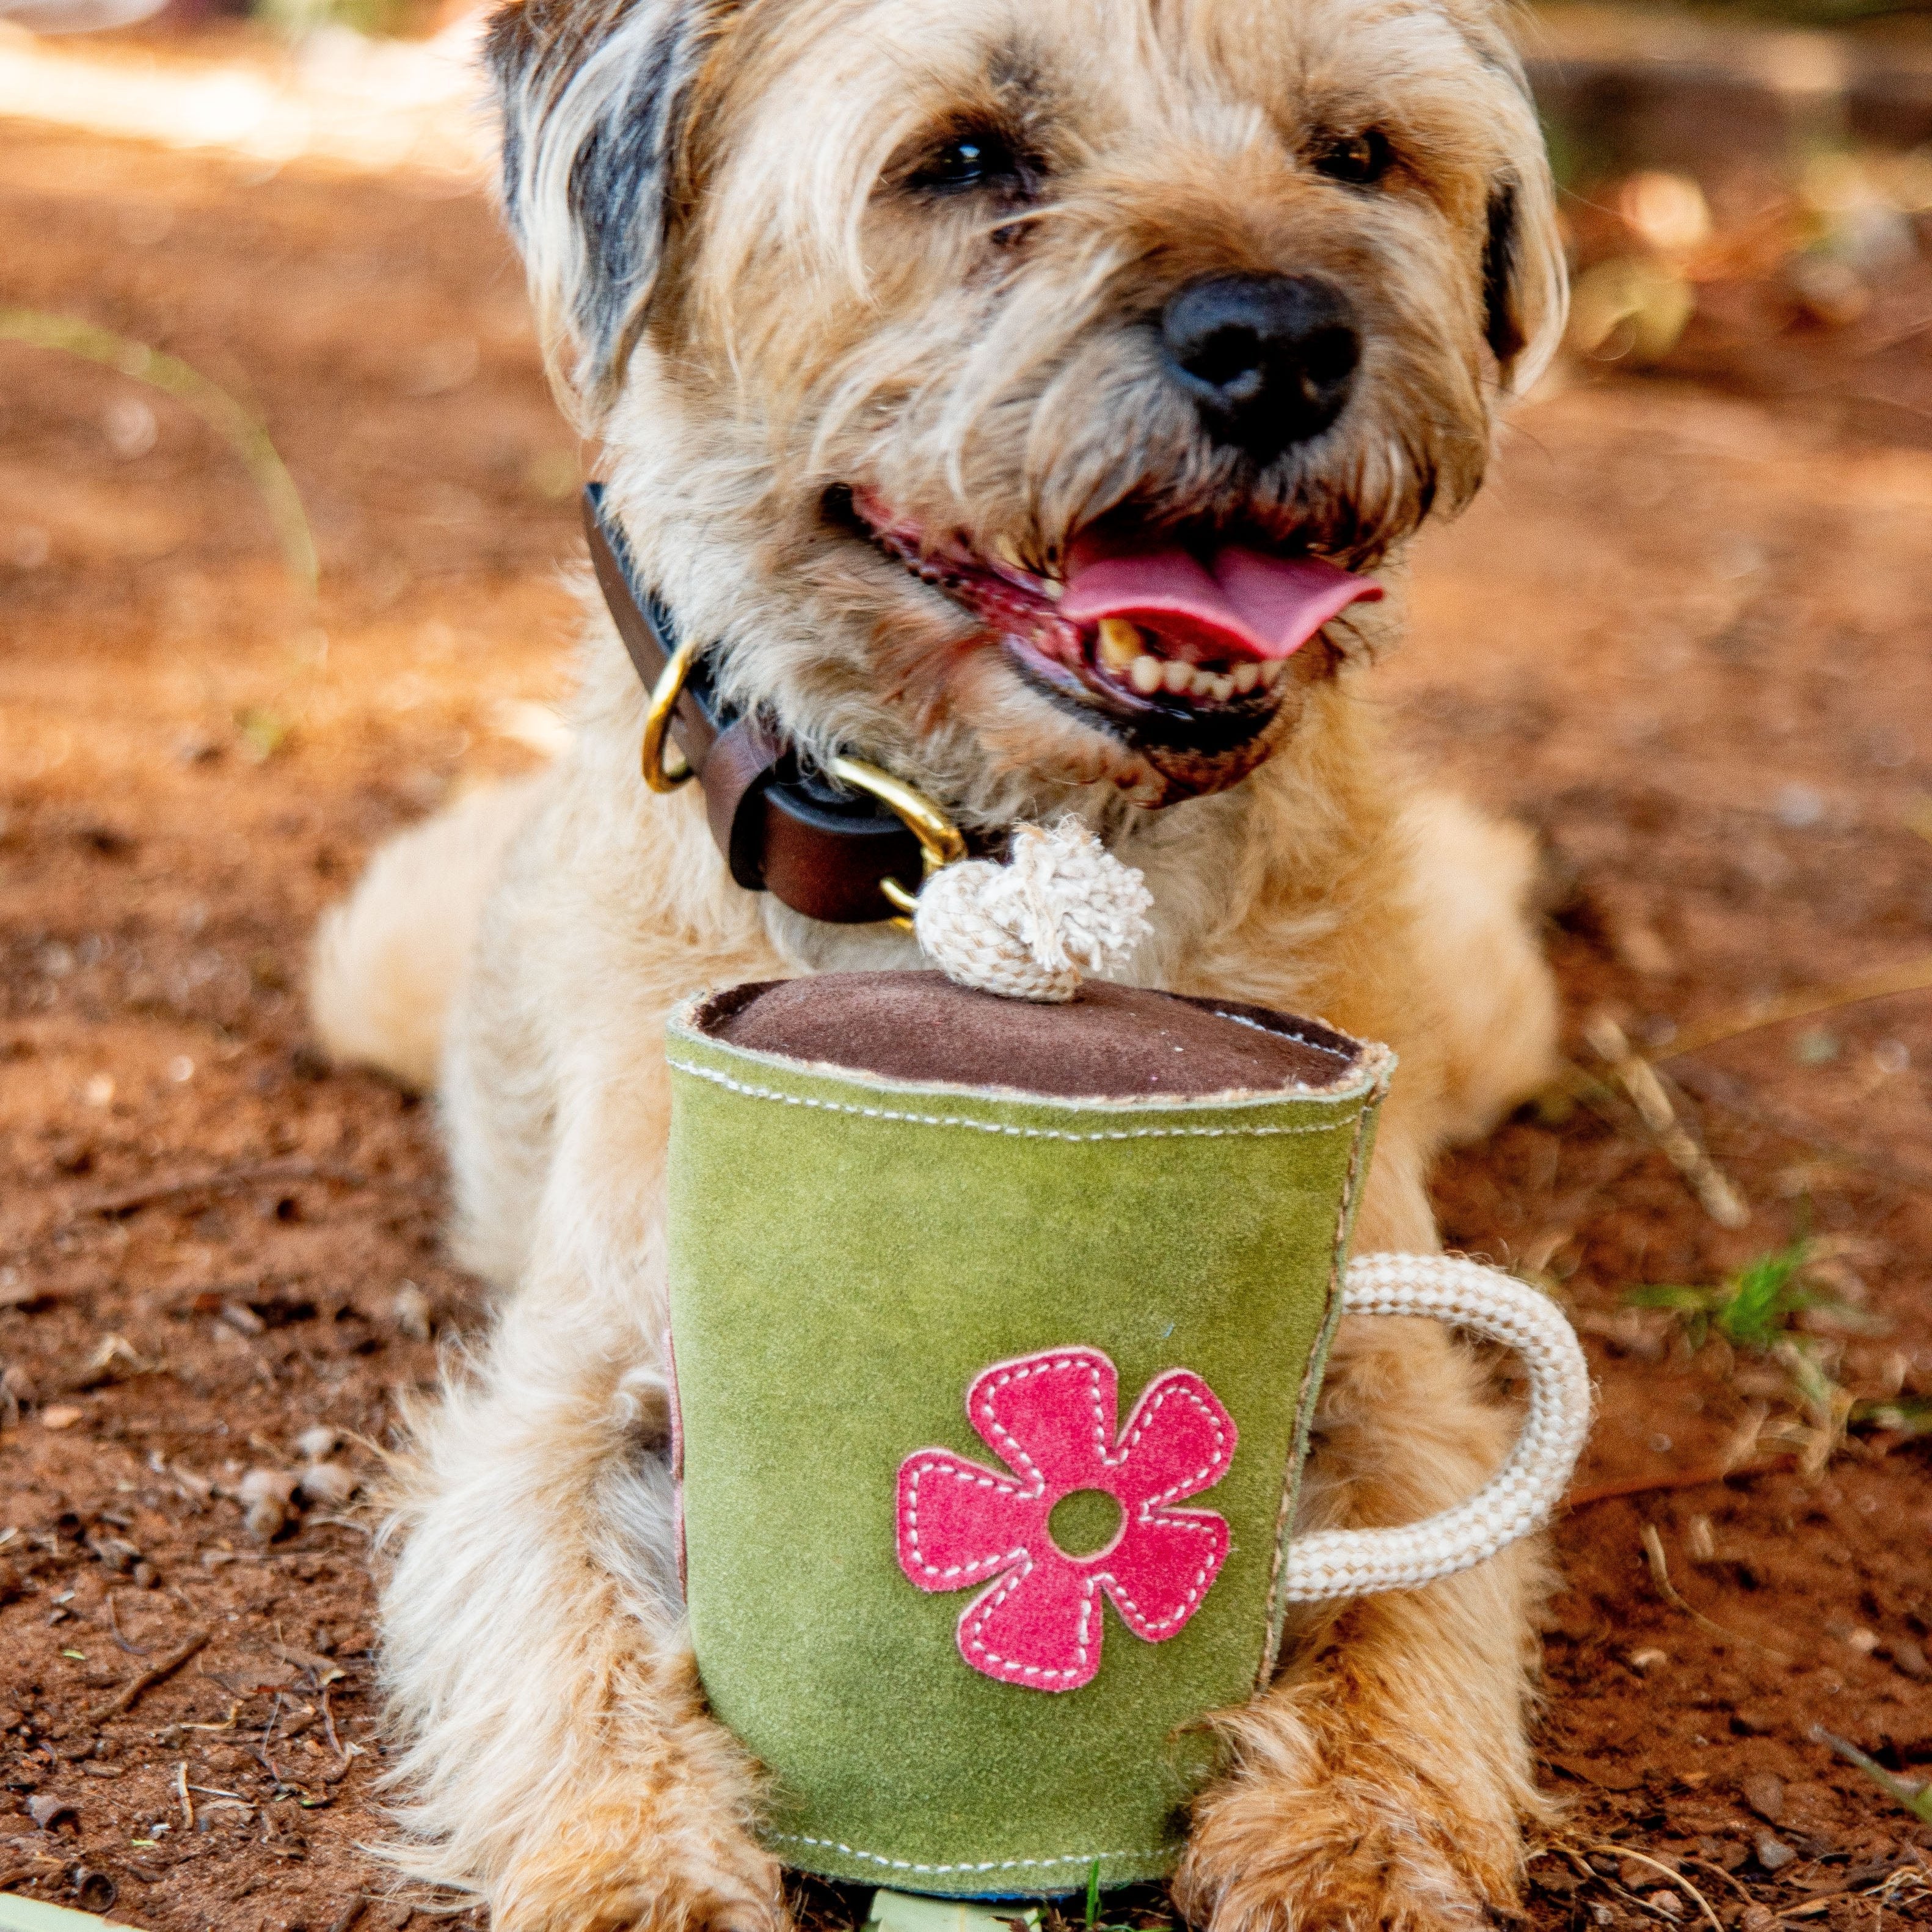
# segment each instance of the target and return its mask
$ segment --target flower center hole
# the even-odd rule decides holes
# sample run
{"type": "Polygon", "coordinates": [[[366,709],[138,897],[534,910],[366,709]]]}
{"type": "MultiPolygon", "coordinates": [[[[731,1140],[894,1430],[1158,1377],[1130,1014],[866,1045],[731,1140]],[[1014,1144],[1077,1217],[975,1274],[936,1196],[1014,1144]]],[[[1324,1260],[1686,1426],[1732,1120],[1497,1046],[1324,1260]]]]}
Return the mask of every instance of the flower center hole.
{"type": "Polygon", "coordinates": [[[1054,1504],[1048,1516],[1050,1538],[1064,1555],[1076,1558],[1088,1558],[1106,1549],[1119,1534],[1124,1514],[1118,1498],[1106,1491],[1088,1487],[1070,1492],[1054,1504]]]}

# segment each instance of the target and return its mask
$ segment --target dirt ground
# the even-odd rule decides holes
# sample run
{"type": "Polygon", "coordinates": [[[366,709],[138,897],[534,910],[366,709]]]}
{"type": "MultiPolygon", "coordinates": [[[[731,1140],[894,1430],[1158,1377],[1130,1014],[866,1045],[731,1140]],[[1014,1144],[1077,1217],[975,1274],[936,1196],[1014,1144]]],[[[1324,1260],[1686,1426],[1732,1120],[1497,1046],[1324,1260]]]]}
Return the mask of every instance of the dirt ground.
{"type": "MultiPolygon", "coordinates": [[[[566,682],[578,454],[544,392],[517,274],[478,197],[100,142],[0,122],[0,302],[74,313],[187,358],[262,412],[307,498],[324,562],[320,614],[290,596],[260,504],[229,453],[182,408],[108,370],[0,343],[0,1887],[170,1932],[335,1932],[410,1917],[364,1846],[381,1836],[368,1544],[350,1491],[445,1340],[481,1321],[479,1292],[442,1257],[442,1178],[430,1111],[370,1077],[328,1071],[308,1043],[299,992],[308,932],[376,842],[466,782],[531,763],[566,682]]],[[[1712,1341],[1694,1353],[1668,1312],[1626,1305],[1635,1285],[1702,1284],[1808,1236],[1814,1281],[1842,1305],[1804,1316],[1813,1359],[1864,1401],[1932,1396],[1932,995],[1907,993],[1767,1028],[1660,1063],[1682,1124],[1748,1210],[1739,1226],[1714,1220],[1586,1039],[1594,1016],[1658,1056],[1707,1020],[1932,952],[1932,422],[1927,336],[1890,338],[1932,301],[1911,288],[1850,333],[1742,358],[1694,328],[1678,375],[1576,376],[1526,410],[1479,507],[1423,546],[1414,642],[1380,690],[1418,759],[1539,830],[1550,851],[1551,940],[1586,1082],[1444,1165],[1438,1195],[1449,1240],[1547,1280],[1584,1328],[1602,1389],[1602,1418],[1556,1538],[1568,1583],[1547,1618],[1543,1767],[1568,1822],[1532,1866],[1534,1922],[1588,1928],[1702,1918],[1730,1925],[1932,1924],[1932,1832],[1810,1733],[1821,1723],[1908,1778],[1932,1778],[1932,1508],[1925,1441],[1869,1414],[1834,1448],[1829,1395],[1808,1413],[1785,1364],[1712,1341]]]]}

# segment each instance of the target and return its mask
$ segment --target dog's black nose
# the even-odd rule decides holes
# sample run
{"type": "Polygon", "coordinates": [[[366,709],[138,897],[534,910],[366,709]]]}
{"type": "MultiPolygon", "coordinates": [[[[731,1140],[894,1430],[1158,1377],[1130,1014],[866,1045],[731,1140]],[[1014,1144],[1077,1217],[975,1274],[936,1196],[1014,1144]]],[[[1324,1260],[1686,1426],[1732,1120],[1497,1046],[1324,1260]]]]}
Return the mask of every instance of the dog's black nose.
{"type": "Polygon", "coordinates": [[[1258,461],[1267,462],[1289,446],[1316,436],[1335,421],[1347,399],[1360,354],[1352,309],[1342,292],[1326,280],[1306,275],[1223,274],[1187,283],[1170,296],[1161,318],[1162,344],[1170,373],[1193,398],[1206,427],[1218,440],[1240,447],[1258,461]]]}

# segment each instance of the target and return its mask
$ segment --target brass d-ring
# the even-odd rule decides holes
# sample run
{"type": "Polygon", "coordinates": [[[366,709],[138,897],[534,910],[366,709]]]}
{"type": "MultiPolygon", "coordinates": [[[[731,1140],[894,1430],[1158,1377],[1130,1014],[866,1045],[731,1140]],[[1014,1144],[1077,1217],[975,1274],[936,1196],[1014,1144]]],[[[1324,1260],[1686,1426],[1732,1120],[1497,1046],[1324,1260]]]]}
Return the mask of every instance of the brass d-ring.
{"type": "Polygon", "coordinates": [[[691,767],[676,746],[668,742],[669,728],[678,702],[699,649],[694,640],[688,637],[680,642],[666,663],[650,693],[640,748],[641,772],[647,787],[661,794],[674,790],[694,776],[691,767]]]}
{"type": "MultiPolygon", "coordinates": [[[[922,848],[922,880],[967,856],[966,841],[958,829],[935,802],[921,791],[866,760],[842,755],[830,760],[830,774],[840,781],[874,796],[896,812],[922,848]]],[[[916,894],[889,876],[880,881],[880,893],[903,915],[910,915],[916,903],[916,894]]],[[[890,922],[908,929],[912,923],[908,916],[890,922]]]]}

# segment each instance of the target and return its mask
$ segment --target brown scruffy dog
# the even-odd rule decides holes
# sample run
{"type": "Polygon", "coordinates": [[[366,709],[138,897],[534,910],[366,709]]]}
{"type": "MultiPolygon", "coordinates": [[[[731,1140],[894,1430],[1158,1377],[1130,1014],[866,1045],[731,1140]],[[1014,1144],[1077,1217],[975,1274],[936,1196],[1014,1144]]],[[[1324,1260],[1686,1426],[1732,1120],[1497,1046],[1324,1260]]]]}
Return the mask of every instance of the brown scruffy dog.
{"type": "MultiPolygon", "coordinates": [[[[1540,366],[1560,326],[1563,280],[1538,124],[1497,8],[1468,0],[521,0],[496,18],[489,52],[505,114],[507,198],[560,380],[593,431],[638,573],[706,653],[716,689],[818,759],[862,754],[985,832],[1073,813],[1146,874],[1156,908],[1136,981],[1314,1013],[1400,1051],[1358,1247],[1429,1248],[1428,1163],[1535,1087],[1552,1051],[1552,992],[1525,926],[1526,839],[1406,782],[1381,741],[1370,668],[1399,633],[1406,540],[1478,487],[1500,399],[1540,366]],[[1140,586],[1258,581],[1275,628],[1252,649],[1217,646],[1215,625],[1094,616],[1096,559],[1140,586]],[[1322,622],[1289,593],[1348,571],[1387,590],[1322,622]]],[[[638,776],[645,692],[601,612],[585,642],[573,746],[548,773],[476,797],[386,850],[319,944],[315,1012],[332,1048],[442,1092],[466,1261],[505,1292],[494,1335],[418,1430],[382,1616],[412,1870],[478,1894],[514,1932],[783,1926],[778,1870],[755,1839],[758,1772],[706,1713],[685,1640],[669,1526],[660,1195],[668,1105],[660,1022],[693,988],[815,970],[917,964],[910,940],[886,924],[820,925],[731,882],[693,788],[659,797],[638,776]]],[[[1226,1771],[1197,1802],[1177,1900],[1214,1929],[1474,1926],[1516,1894],[1521,1819],[1539,1810],[1525,1739],[1540,1558],[1521,1548],[1460,1576],[1312,1618],[1272,1693],[1226,1720],[1226,1771]]],[[[1343,1335],[1329,1377],[1306,1503],[1311,1522],[1412,1520],[1472,1492],[1498,1459],[1504,1428],[1474,1360],[1430,1324],[1382,1322],[1343,1335]]]]}

